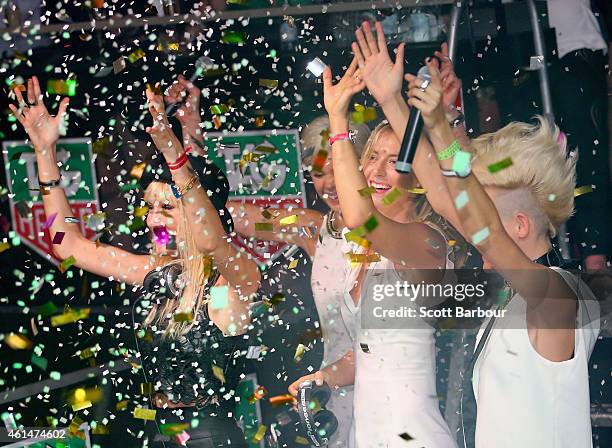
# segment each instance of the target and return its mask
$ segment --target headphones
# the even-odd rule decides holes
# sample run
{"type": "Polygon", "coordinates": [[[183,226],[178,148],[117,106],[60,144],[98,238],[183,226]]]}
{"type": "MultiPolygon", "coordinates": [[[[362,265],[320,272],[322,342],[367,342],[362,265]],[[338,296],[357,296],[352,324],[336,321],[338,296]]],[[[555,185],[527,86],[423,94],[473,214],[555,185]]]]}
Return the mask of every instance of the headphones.
{"type": "Polygon", "coordinates": [[[168,298],[179,298],[186,284],[185,280],[181,275],[183,271],[181,261],[175,261],[156,269],[151,271],[144,277],[143,286],[146,292],[154,295],[155,296],[162,296],[168,298]]]}
{"type": "Polygon", "coordinates": [[[330,438],[338,428],[338,421],[334,414],[330,411],[324,408],[331,396],[331,390],[327,384],[320,386],[315,385],[314,381],[308,380],[303,382],[299,385],[297,409],[301,428],[301,432],[311,444],[317,447],[328,445],[330,438]],[[313,411],[317,408],[320,408],[317,412],[313,411]]]}

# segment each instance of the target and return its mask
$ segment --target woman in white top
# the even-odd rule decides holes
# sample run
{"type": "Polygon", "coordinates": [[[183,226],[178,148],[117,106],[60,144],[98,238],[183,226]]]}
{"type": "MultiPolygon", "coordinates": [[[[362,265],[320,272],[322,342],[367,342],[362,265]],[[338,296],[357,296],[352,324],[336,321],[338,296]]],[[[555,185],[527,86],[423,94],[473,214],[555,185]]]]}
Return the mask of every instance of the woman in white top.
{"type": "MultiPolygon", "coordinates": [[[[312,258],[311,284],[320,324],[324,352],[322,367],[329,365],[342,357],[351,347],[351,342],[340,313],[346,264],[341,251],[343,222],[337,197],[331,161],[329,157],[322,166],[310,171],[315,190],[329,208],[329,212],[324,214],[316,210],[295,208],[267,210],[275,217],[267,219],[262,215],[263,209],[254,203],[230,201],[229,208],[237,232],[263,240],[287,242],[301,247],[312,258]],[[255,224],[263,221],[273,223],[274,231],[263,231],[256,228],[255,224]],[[293,215],[297,216],[297,221],[290,226],[281,227],[278,221],[293,215]],[[293,232],[294,227],[307,231],[293,232]]],[[[201,120],[199,104],[200,90],[181,76],[169,90],[167,100],[175,103],[185,97],[183,105],[178,109],[177,117],[181,123],[185,145],[192,145],[197,148],[201,133],[199,124],[201,120]]],[[[338,428],[330,440],[330,447],[353,447],[351,432],[352,420],[352,386],[348,386],[335,390],[325,408],[332,411],[338,420],[338,428]]],[[[328,144],[329,122],[327,116],[320,116],[308,124],[302,133],[302,164],[309,167],[320,153],[331,151],[328,144]]],[[[360,151],[369,135],[369,128],[365,125],[350,125],[356,136],[355,150],[360,151]]]]}
{"type": "Polygon", "coordinates": [[[478,342],[483,344],[473,371],[473,391],[477,402],[476,447],[592,447],[590,416],[588,361],[599,332],[599,307],[588,287],[567,271],[548,267],[553,253],[550,240],[556,230],[573,213],[575,180],[575,157],[566,158],[566,146],[558,128],[541,118],[539,124],[512,123],[494,133],[481,136],[471,143],[476,156],[471,167],[468,155],[461,150],[445,119],[442,103],[442,83],[436,67],[429,63],[432,82],[424,88],[421,80],[409,75],[409,104],[421,110],[430,140],[437,153],[446,155],[438,157],[440,169],[445,171],[445,182],[453,197],[464,196],[459,212],[462,232],[482,254],[485,268],[492,268],[502,275],[511,289],[503,316],[485,323],[486,330],[479,332],[478,342]],[[511,158],[512,164],[501,171],[489,169],[494,163],[511,158]]]}

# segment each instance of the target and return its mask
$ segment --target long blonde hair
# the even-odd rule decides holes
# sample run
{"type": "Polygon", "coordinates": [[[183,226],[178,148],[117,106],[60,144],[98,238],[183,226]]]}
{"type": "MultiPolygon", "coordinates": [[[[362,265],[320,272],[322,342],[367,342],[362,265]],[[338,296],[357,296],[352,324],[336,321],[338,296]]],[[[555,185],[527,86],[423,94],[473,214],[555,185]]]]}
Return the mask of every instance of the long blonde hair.
{"type": "MultiPolygon", "coordinates": [[[[181,313],[191,313],[195,317],[207,300],[204,296],[204,290],[205,286],[212,275],[212,257],[202,255],[197,249],[193,235],[182,202],[173,196],[170,185],[159,182],[152,182],[145,191],[145,196],[154,194],[165,198],[171,206],[178,208],[178,218],[176,239],[177,243],[178,259],[181,263],[186,279],[186,287],[193,286],[193,293],[187,297],[183,296],[178,299],[168,299],[160,306],[154,304],[144,322],[145,327],[152,325],[159,326],[167,325],[163,336],[175,338],[187,333],[194,324],[195,320],[176,322],[175,315],[181,313]]],[[[172,261],[171,257],[157,254],[152,251],[153,265],[158,268],[172,261]]]]}
{"type": "MultiPolygon", "coordinates": [[[[456,241],[452,247],[453,251],[453,259],[456,266],[461,266],[467,258],[467,246],[461,234],[446,222],[446,220],[435,212],[427,199],[426,194],[419,194],[415,203],[415,221],[429,224],[438,229],[443,233],[447,241],[456,241]]],[[[365,145],[362,153],[360,162],[362,167],[366,166],[371,156],[381,137],[388,132],[394,132],[387,121],[381,121],[371,133],[365,145]]]]}

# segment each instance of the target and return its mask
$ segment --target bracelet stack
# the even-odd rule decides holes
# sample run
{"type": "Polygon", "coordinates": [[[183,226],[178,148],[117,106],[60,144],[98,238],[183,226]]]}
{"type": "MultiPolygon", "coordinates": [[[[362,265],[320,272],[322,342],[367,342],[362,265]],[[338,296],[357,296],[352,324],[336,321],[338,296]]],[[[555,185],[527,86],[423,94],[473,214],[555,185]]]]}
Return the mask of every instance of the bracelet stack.
{"type": "Polygon", "coordinates": [[[188,181],[183,187],[177,188],[176,185],[172,184],[171,187],[173,193],[175,197],[175,198],[180,199],[189,191],[191,190],[198,181],[198,177],[194,175],[188,181]]]}
{"type": "Polygon", "coordinates": [[[191,147],[186,147],[185,150],[174,162],[168,163],[168,166],[171,171],[174,171],[179,169],[183,166],[188,162],[188,155],[191,150],[191,147]]]}
{"type": "Polygon", "coordinates": [[[467,178],[471,173],[471,155],[469,152],[463,151],[458,141],[459,140],[454,140],[449,147],[444,150],[437,153],[436,155],[439,161],[447,160],[453,158],[452,170],[446,170],[441,168],[441,173],[446,177],[467,178]]]}
{"type": "Polygon", "coordinates": [[[39,179],[38,178],[38,183],[41,191],[43,195],[49,194],[50,190],[51,189],[60,186],[62,178],[61,176],[56,179],[52,180],[48,182],[44,182],[39,179]]]}

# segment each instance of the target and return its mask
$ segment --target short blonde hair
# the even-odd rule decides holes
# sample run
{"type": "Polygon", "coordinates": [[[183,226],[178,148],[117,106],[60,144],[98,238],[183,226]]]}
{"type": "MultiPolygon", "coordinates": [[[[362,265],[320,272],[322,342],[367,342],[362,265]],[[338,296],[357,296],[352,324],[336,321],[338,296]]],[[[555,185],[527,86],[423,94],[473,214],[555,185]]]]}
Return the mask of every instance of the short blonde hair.
{"type": "Polygon", "coordinates": [[[473,140],[472,145],[475,155],[473,159],[473,172],[483,186],[511,189],[527,188],[535,198],[538,205],[549,220],[548,226],[551,236],[554,236],[558,227],[570,218],[574,210],[574,192],[576,181],[576,154],[566,157],[566,138],[560,138],[560,131],[558,127],[548,122],[544,117],[538,116],[536,124],[514,122],[495,132],[483,135],[473,140]],[[489,171],[488,167],[509,157],[513,163],[509,167],[493,173],[489,171]]]}
{"type": "MultiPolygon", "coordinates": [[[[327,115],[323,115],[316,118],[309,123],[301,132],[302,150],[302,159],[305,164],[310,164],[313,154],[321,150],[331,151],[328,141],[325,135],[329,130],[329,119],[327,115]]],[[[349,125],[349,129],[354,132],[354,149],[360,156],[370,133],[369,127],[365,124],[356,124],[350,120],[349,125]]]]}

